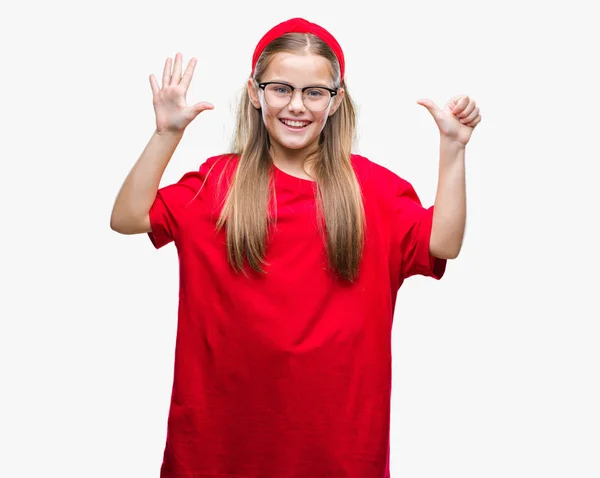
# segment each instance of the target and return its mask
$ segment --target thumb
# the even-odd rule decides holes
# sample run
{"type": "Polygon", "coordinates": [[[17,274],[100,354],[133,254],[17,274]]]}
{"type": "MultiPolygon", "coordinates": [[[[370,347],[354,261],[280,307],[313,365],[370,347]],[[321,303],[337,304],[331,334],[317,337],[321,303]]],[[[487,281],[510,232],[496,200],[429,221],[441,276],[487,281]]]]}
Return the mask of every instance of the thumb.
{"type": "Polygon", "coordinates": [[[436,104],[432,101],[428,99],[421,99],[417,101],[417,105],[418,104],[425,107],[432,115],[435,118],[440,110],[436,104]]]}
{"type": "Polygon", "coordinates": [[[200,102],[198,103],[197,103],[192,106],[192,110],[198,114],[205,110],[210,109],[214,109],[214,105],[210,103],[206,102],[200,102]]]}
{"type": "Polygon", "coordinates": [[[188,118],[189,121],[193,121],[197,116],[205,110],[210,109],[214,109],[214,106],[210,103],[204,102],[200,102],[193,105],[186,107],[184,115],[188,118]]]}

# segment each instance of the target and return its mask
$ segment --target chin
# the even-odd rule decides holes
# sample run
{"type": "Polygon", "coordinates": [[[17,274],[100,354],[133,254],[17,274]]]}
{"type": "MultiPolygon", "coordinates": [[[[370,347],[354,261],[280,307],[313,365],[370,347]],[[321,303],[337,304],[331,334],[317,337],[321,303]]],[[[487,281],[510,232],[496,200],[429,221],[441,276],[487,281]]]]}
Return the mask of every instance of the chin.
{"type": "Polygon", "coordinates": [[[287,141],[283,140],[285,141],[280,141],[280,145],[285,148],[287,149],[294,150],[298,150],[303,149],[307,147],[311,144],[311,142],[305,141],[287,141]]]}
{"type": "Polygon", "coordinates": [[[282,140],[278,139],[277,141],[281,147],[290,150],[296,151],[308,148],[316,142],[316,139],[308,141],[309,140],[298,141],[294,141],[282,140]]]}
{"type": "Polygon", "coordinates": [[[312,137],[287,137],[287,135],[276,137],[276,141],[283,147],[287,149],[294,150],[299,150],[308,148],[318,142],[320,136],[312,137]]]}

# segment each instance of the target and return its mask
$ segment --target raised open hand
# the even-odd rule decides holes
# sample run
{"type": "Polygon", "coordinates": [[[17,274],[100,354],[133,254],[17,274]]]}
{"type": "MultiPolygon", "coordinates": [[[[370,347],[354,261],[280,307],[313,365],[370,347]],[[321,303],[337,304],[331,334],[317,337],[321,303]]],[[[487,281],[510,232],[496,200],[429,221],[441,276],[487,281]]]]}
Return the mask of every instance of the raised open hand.
{"type": "Polygon", "coordinates": [[[161,88],[153,74],[150,75],[150,82],[153,94],[153,104],[156,116],[156,129],[157,133],[174,132],[182,132],[198,114],[207,109],[215,108],[211,103],[203,102],[197,103],[192,106],[187,106],[186,96],[197,61],[195,57],[191,59],[183,75],[181,75],[182,65],[182,54],[177,52],[172,72],[171,68],[171,57],[167,58],[164,69],[161,88]]]}

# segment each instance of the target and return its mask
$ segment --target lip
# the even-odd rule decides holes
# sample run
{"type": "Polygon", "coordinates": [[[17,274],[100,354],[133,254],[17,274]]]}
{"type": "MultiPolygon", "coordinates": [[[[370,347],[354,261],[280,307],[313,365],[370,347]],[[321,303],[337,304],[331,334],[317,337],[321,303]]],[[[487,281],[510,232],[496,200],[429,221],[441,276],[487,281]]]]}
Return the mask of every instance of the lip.
{"type": "Polygon", "coordinates": [[[281,117],[277,119],[283,120],[294,121],[304,121],[313,122],[307,118],[303,118],[285,117],[281,117]]]}
{"type": "Polygon", "coordinates": [[[312,121],[308,120],[289,118],[279,118],[280,123],[289,131],[296,132],[304,131],[311,123],[312,125],[312,121]],[[283,122],[284,120],[288,121],[292,121],[305,122],[308,123],[301,129],[294,128],[287,125],[283,122]]]}
{"type": "Polygon", "coordinates": [[[312,121],[307,119],[293,118],[289,118],[286,117],[282,118],[277,118],[281,121],[294,121],[303,122],[312,123],[312,121]]]}

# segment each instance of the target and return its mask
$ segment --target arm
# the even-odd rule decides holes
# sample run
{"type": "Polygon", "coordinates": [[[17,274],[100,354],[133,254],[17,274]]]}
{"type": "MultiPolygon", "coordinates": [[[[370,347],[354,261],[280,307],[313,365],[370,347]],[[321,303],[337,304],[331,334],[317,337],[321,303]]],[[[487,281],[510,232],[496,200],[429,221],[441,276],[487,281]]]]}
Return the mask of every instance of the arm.
{"type": "Polygon", "coordinates": [[[177,52],[172,72],[170,57],[166,60],[161,87],[154,76],[150,74],[150,82],[153,95],[153,105],[156,116],[156,129],[142,154],[129,173],[115,201],[110,221],[111,229],[124,234],[151,232],[151,226],[149,214],[158,191],[160,181],[165,169],[181,139],[188,124],[204,110],[213,108],[212,104],[203,102],[187,107],[185,99],[197,60],[193,57],[182,76],[182,56],[177,52]]]}
{"type": "Polygon", "coordinates": [[[473,100],[467,96],[457,96],[448,101],[443,109],[438,108],[433,101],[426,99],[419,100],[417,103],[427,108],[434,119],[441,133],[439,174],[430,241],[430,254],[435,257],[447,259],[453,259],[457,257],[461,248],[465,229],[466,215],[465,166],[465,148],[471,137],[473,130],[481,121],[481,116],[479,108],[473,100]]]}
{"type": "Polygon", "coordinates": [[[132,168],[124,182],[115,201],[110,220],[110,226],[114,231],[124,234],[133,234],[151,232],[150,226],[149,211],[156,197],[161,178],[183,135],[183,131],[159,133],[155,131],[141,155],[132,168]]]}
{"type": "Polygon", "coordinates": [[[465,145],[456,142],[442,137],[440,143],[440,158],[438,183],[433,216],[430,244],[430,251],[433,256],[445,259],[453,259],[457,257],[460,251],[464,235],[466,219],[465,153],[465,145]]]}

